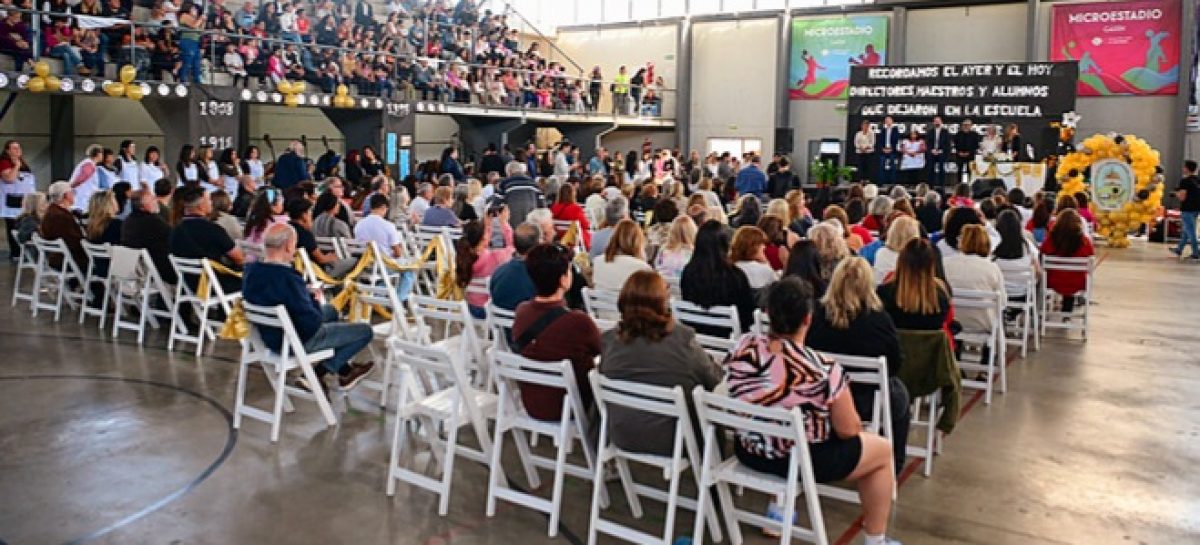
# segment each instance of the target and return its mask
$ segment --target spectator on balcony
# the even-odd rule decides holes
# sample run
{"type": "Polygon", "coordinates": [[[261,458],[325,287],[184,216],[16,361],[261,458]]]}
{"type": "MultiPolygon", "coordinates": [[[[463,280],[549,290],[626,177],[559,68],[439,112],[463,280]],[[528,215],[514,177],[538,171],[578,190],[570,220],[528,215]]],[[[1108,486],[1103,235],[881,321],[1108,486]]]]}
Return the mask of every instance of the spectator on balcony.
{"type": "MultiPolygon", "coordinates": [[[[199,84],[201,80],[201,54],[200,49],[201,31],[205,26],[205,22],[201,12],[201,8],[190,0],[185,0],[180,12],[179,21],[181,30],[179,38],[179,48],[182,64],[179,70],[178,81],[185,83],[192,83],[199,84]]],[[[85,53],[85,64],[88,58],[85,53]]],[[[102,74],[103,68],[101,64],[100,70],[102,74]]]]}
{"type": "Polygon", "coordinates": [[[225,68],[232,77],[232,85],[237,86],[240,79],[242,88],[246,86],[248,82],[248,74],[246,69],[245,62],[243,58],[234,45],[231,43],[226,45],[226,48],[223,60],[225,68]]]}
{"type": "Polygon", "coordinates": [[[258,19],[258,14],[255,10],[253,2],[248,0],[243,3],[242,9],[238,11],[234,18],[236,25],[244,32],[248,32],[253,26],[258,19]]]}
{"type": "Polygon", "coordinates": [[[72,45],[73,32],[70,26],[70,20],[66,18],[57,18],[45,37],[48,54],[52,57],[62,59],[64,66],[64,75],[90,75],[90,70],[84,67],[79,71],[82,60],[80,55],[72,45]]]}

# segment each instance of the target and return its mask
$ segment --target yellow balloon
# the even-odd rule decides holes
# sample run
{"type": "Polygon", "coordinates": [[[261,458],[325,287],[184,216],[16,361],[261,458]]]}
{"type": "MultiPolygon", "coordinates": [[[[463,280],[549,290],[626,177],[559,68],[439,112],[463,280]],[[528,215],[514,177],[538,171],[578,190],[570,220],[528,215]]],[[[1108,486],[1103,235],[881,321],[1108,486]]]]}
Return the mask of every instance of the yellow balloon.
{"type": "Polygon", "coordinates": [[[45,82],[45,89],[50,92],[58,92],[61,88],[61,80],[57,77],[53,76],[49,76],[44,78],[45,82]]]}
{"type": "Polygon", "coordinates": [[[113,82],[104,87],[105,93],[112,97],[122,97],[125,93],[125,84],[118,82],[113,82]]]}
{"type": "Polygon", "coordinates": [[[144,96],[143,90],[140,85],[132,84],[134,85],[126,85],[126,96],[130,99],[137,101],[142,99],[144,96]]]}
{"type": "Polygon", "coordinates": [[[43,77],[36,77],[30,79],[27,84],[27,89],[31,92],[36,93],[40,93],[46,90],[46,79],[43,77]]]}
{"type": "Polygon", "coordinates": [[[344,96],[348,95],[348,87],[344,84],[339,84],[336,89],[336,96],[344,96]]]}
{"type": "Polygon", "coordinates": [[[298,106],[298,99],[296,95],[292,94],[288,94],[285,98],[284,102],[286,106],[290,107],[294,107],[298,106]]]}
{"type": "Polygon", "coordinates": [[[39,60],[34,66],[34,71],[37,76],[44,78],[50,74],[50,67],[48,62],[44,60],[39,60]]]}
{"type": "Polygon", "coordinates": [[[137,75],[137,71],[135,67],[131,65],[124,65],[119,72],[119,78],[122,83],[128,84],[133,82],[137,75]]]}

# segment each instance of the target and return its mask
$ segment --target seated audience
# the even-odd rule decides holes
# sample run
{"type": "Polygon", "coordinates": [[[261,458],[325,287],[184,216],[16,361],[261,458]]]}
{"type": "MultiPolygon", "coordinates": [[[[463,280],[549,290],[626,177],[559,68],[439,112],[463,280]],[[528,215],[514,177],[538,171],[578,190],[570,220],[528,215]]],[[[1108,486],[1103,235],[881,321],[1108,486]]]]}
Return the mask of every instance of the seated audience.
{"type": "Polygon", "coordinates": [[[369,214],[355,224],[354,233],[355,240],[374,242],[382,251],[391,253],[390,257],[400,257],[404,255],[402,246],[403,242],[400,233],[395,224],[386,219],[389,207],[388,197],[378,193],[371,196],[368,200],[368,206],[369,214]]]}
{"type": "MultiPolygon", "coordinates": [[[[84,234],[71,210],[75,204],[75,192],[70,183],[60,181],[50,185],[47,192],[50,203],[42,219],[39,229],[40,236],[48,241],[63,240],[72,259],[81,274],[86,273],[88,260],[81,243],[84,238],[84,234]]],[[[55,256],[49,261],[52,267],[57,268],[62,265],[60,259],[55,256]]]]}
{"type": "MultiPolygon", "coordinates": [[[[16,219],[16,239],[19,244],[24,245],[30,242],[33,234],[37,232],[41,222],[49,206],[45,192],[35,191],[25,195],[22,199],[21,212],[16,219]]],[[[20,256],[19,252],[15,255],[20,256]]]]}
{"type": "MultiPolygon", "coordinates": [[[[271,224],[263,234],[265,261],[247,265],[242,293],[245,301],[254,305],[267,306],[283,305],[301,342],[308,353],[329,349],[334,351],[333,356],[323,361],[315,370],[320,384],[310,384],[303,374],[297,381],[297,386],[312,393],[327,392],[322,378],[330,373],[338,374],[338,384],[343,391],[352,389],[364,379],[373,367],[374,363],[356,364],[350,361],[368,345],[374,336],[371,326],[365,323],[347,323],[339,321],[337,312],[330,305],[322,305],[321,296],[310,291],[302,276],[293,266],[293,257],[297,249],[297,237],[294,229],[286,224],[271,224]]],[[[280,351],[283,343],[283,333],[280,329],[266,327],[258,330],[264,343],[271,350],[280,351]]]]}
{"type": "Polygon", "coordinates": [[[941,197],[936,191],[929,191],[925,195],[921,202],[920,206],[916,208],[915,215],[924,231],[930,234],[940,232],[942,228],[944,220],[944,214],[940,206],[941,197]]]}
{"type": "Polygon", "coordinates": [[[949,287],[937,276],[937,253],[926,239],[916,238],[908,242],[900,252],[894,274],[877,288],[877,294],[896,327],[902,330],[932,330],[947,329],[953,317],[949,287]]]}
{"type": "Polygon", "coordinates": [[[825,208],[824,217],[826,221],[835,221],[841,226],[841,235],[845,240],[846,246],[851,250],[856,252],[862,249],[861,248],[875,239],[868,230],[857,224],[852,224],[845,210],[835,204],[825,208]]]}
{"type": "Polygon", "coordinates": [[[998,265],[1005,276],[1005,291],[1010,301],[1024,301],[1028,295],[1028,285],[1023,281],[1010,281],[1009,271],[1029,271],[1036,276],[1038,269],[1038,261],[1039,251],[1030,234],[1022,229],[1022,218],[1018,210],[1011,209],[1000,212],[997,219],[996,228],[1000,235],[1000,244],[992,251],[992,259],[998,265]]]}
{"type": "Polygon", "coordinates": [[[515,310],[518,305],[533,298],[535,294],[534,285],[527,268],[525,259],[528,252],[541,242],[542,236],[538,226],[527,222],[519,225],[513,231],[512,239],[514,252],[513,258],[501,265],[492,273],[489,288],[490,301],[497,307],[507,310],[515,310]]]}
{"type": "Polygon", "coordinates": [[[235,240],[240,240],[243,234],[242,227],[237,218],[231,214],[232,206],[232,202],[228,194],[223,190],[213,191],[210,197],[213,204],[213,211],[210,220],[219,225],[235,240]]]}
{"type": "MultiPolygon", "coordinates": [[[[100,190],[92,194],[88,206],[88,211],[86,231],[86,237],[89,242],[97,244],[106,244],[119,245],[122,226],[122,221],[116,217],[119,209],[113,193],[108,190],[100,190]]],[[[102,271],[96,271],[99,276],[106,276],[107,267],[102,271]]]]}
{"type": "Polygon", "coordinates": [[[462,223],[450,207],[453,199],[453,189],[448,186],[440,186],[434,192],[430,207],[425,211],[420,225],[435,227],[459,227],[462,223]]]}
{"type": "MultiPolygon", "coordinates": [[[[182,217],[178,224],[170,231],[170,253],[178,257],[193,259],[207,259],[221,263],[228,267],[240,269],[246,259],[243,252],[222,228],[208,219],[211,212],[211,201],[208,193],[198,186],[180,188],[174,197],[182,204],[182,217]]],[[[219,275],[220,285],[227,295],[241,290],[241,279],[230,275],[219,275]]]]}
{"type": "Polygon", "coordinates": [[[658,251],[656,255],[654,268],[664,277],[678,279],[682,273],[683,269],[690,260],[692,256],[697,227],[689,216],[677,216],[671,223],[666,242],[658,251]]]}
{"type": "MultiPolygon", "coordinates": [[[[761,218],[757,227],[763,231],[767,239],[767,243],[764,249],[764,253],[771,268],[776,271],[782,271],[788,260],[788,249],[799,237],[786,228],[787,220],[782,216],[768,213],[761,218]]],[[[778,201],[772,201],[781,203],[786,211],[786,202],[778,201]]]]}
{"type": "MultiPolygon", "coordinates": [[[[512,228],[508,224],[507,217],[503,217],[499,224],[503,233],[504,244],[501,248],[489,249],[493,227],[492,222],[475,220],[464,223],[462,237],[456,242],[455,255],[455,280],[459,287],[465,290],[472,280],[489,278],[501,266],[511,259],[514,251],[512,228]]],[[[490,293],[466,292],[465,297],[473,317],[480,319],[486,318],[486,307],[490,293]]],[[[507,214],[506,208],[502,214],[507,214]]]]}
{"type": "Polygon", "coordinates": [[[135,191],[131,197],[132,209],[130,214],[122,224],[120,244],[133,249],[146,249],[160,277],[168,284],[176,284],[178,280],[175,271],[168,259],[171,239],[171,228],[159,213],[159,204],[153,191],[144,189],[135,191]]]}
{"type": "MultiPolygon", "coordinates": [[[[891,420],[894,435],[893,442],[894,469],[899,473],[904,466],[908,430],[911,417],[909,413],[909,397],[905,386],[896,376],[903,362],[898,332],[875,292],[874,276],[870,267],[863,258],[852,257],[843,261],[836,269],[828,291],[815,307],[812,324],[807,337],[808,346],[820,351],[843,355],[886,358],[889,380],[891,420]]],[[[874,395],[878,388],[870,385],[850,384],[856,408],[860,414],[874,414],[874,395]]]]}
{"type": "MultiPolygon", "coordinates": [[[[1095,252],[1090,239],[1085,233],[1084,224],[1077,211],[1073,209],[1067,209],[1060,212],[1046,239],[1039,248],[1044,256],[1081,258],[1093,256],[1095,252]]],[[[1062,298],[1061,312],[1072,313],[1079,298],[1076,294],[1086,290],[1087,273],[1083,272],[1048,270],[1047,275],[1047,288],[1059,294],[1062,298]]]]}
{"type": "MultiPolygon", "coordinates": [[[[1001,302],[1006,300],[1003,277],[998,265],[990,260],[989,238],[981,225],[967,225],[962,230],[959,240],[959,253],[943,258],[943,264],[947,282],[952,290],[978,291],[999,294],[1001,302]]],[[[996,313],[985,309],[963,308],[956,312],[956,319],[964,330],[973,332],[990,331],[996,319],[996,313]]]]}
{"type": "Polygon", "coordinates": [[[287,217],[284,211],[284,198],[282,190],[267,187],[258,194],[252,200],[244,228],[245,241],[255,244],[262,244],[262,235],[267,227],[275,223],[287,223],[287,217]]]}
{"type": "Polygon", "coordinates": [[[585,247],[591,247],[591,232],[587,214],[581,205],[576,202],[576,187],[572,184],[568,183],[559,188],[558,197],[550,209],[554,220],[559,221],[577,222],[585,247]]]}
{"type": "Polygon", "coordinates": [[[290,222],[297,235],[297,247],[308,255],[311,262],[334,277],[340,277],[354,268],[357,263],[356,259],[348,258],[342,259],[332,252],[327,252],[321,249],[311,228],[313,223],[312,212],[312,203],[306,198],[293,198],[287,202],[286,209],[290,222]]]}
{"type": "Polygon", "coordinates": [[[902,216],[895,219],[889,227],[886,236],[886,244],[876,252],[873,267],[876,285],[882,283],[894,270],[900,252],[909,241],[920,236],[918,221],[906,216],[902,216]]]}
{"type": "Polygon", "coordinates": [[[878,196],[870,202],[868,213],[859,224],[869,231],[882,234],[886,229],[886,220],[893,210],[893,202],[891,198],[886,196],[878,196]]]}
{"type": "Polygon", "coordinates": [[[765,251],[768,241],[765,233],[759,228],[752,226],[742,226],[735,231],[731,244],[730,260],[744,272],[751,288],[757,290],[778,279],[778,275],[768,262],[765,251]]]}
{"type": "Polygon", "coordinates": [[[641,229],[634,221],[626,219],[618,222],[609,240],[603,257],[593,262],[593,283],[596,289],[617,292],[621,290],[629,276],[640,270],[651,270],[650,266],[645,260],[645,237],[641,229]]]}
{"type": "Polygon", "coordinates": [[[851,251],[847,246],[845,240],[838,231],[838,224],[827,220],[810,229],[808,236],[817,249],[820,260],[820,276],[824,284],[828,285],[834,270],[841,260],[851,255],[851,251]]]}
{"type": "Polygon", "coordinates": [[[1025,229],[1031,233],[1035,242],[1040,245],[1047,239],[1047,235],[1054,223],[1055,206],[1053,201],[1049,199],[1042,199],[1035,206],[1030,218],[1025,224],[1025,229]]]}
{"type": "MultiPolygon", "coordinates": [[[[668,286],[662,277],[653,271],[638,271],[631,276],[620,293],[618,307],[621,316],[616,328],[603,333],[601,339],[602,350],[599,371],[608,378],[668,387],[680,386],[688,393],[698,386],[710,391],[721,381],[722,373],[720,368],[698,343],[693,329],[674,320],[670,310],[668,286]]],[[[666,456],[673,452],[675,419],[651,414],[620,406],[611,406],[609,410],[608,434],[611,442],[623,450],[666,456]]],[[[695,416],[690,399],[688,405],[694,422],[695,416]]]]}
{"type": "MultiPolygon", "coordinates": [[[[754,294],[745,273],[729,259],[730,235],[726,227],[718,221],[710,220],[701,226],[697,233],[692,258],[682,271],[680,281],[682,299],[704,308],[734,305],[737,309],[740,327],[743,332],[749,330],[753,323],[754,311],[757,307],[754,294]]],[[[727,338],[731,333],[728,328],[710,327],[696,327],[698,333],[727,338]]]]}
{"type": "Polygon", "coordinates": [[[319,196],[313,210],[313,236],[324,238],[354,238],[348,222],[341,218],[348,208],[332,191],[327,191],[319,196]]]}
{"type": "Polygon", "coordinates": [[[591,245],[588,251],[589,257],[594,261],[605,253],[610,239],[617,224],[623,220],[629,219],[629,201],[623,196],[617,196],[607,201],[604,210],[604,220],[600,229],[591,235],[591,245]]]}
{"type": "MultiPolygon", "coordinates": [[[[593,367],[595,357],[601,353],[600,333],[592,319],[582,311],[566,309],[564,295],[572,284],[571,249],[557,244],[542,244],[532,249],[526,257],[526,266],[535,288],[535,297],[517,306],[512,334],[514,351],[527,358],[537,361],[554,362],[564,360],[570,360],[586,412],[593,404],[588,374],[593,367]],[[547,319],[542,317],[553,312],[547,319]]],[[[546,421],[557,421],[561,418],[564,390],[527,384],[519,389],[523,404],[530,417],[546,421]]],[[[586,421],[586,415],[576,415],[586,421]]]]}
{"type": "Polygon", "coordinates": [[[814,296],[820,297],[824,296],[828,283],[821,275],[822,264],[819,250],[816,244],[810,239],[798,241],[793,247],[789,255],[789,260],[782,277],[794,276],[806,281],[813,288],[814,296]]]}
{"type": "MultiPolygon", "coordinates": [[[[770,327],[769,334],[748,334],[742,337],[725,362],[730,377],[729,394],[740,400],[775,408],[788,409],[799,408],[805,415],[809,454],[815,481],[822,483],[845,480],[856,482],[863,507],[863,527],[869,544],[895,544],[885,538],[895,479],[891,449],[887,440],[863,430],[843,368],[804,345],[812,317],[812,289],[799,279],[787,278],[767,288],[766,298],[770,327]]],[[[736,429],[734,452],[741,463],[754,470],[786,478],[791,474],[789,459],[790,444],[767,439],[755,432],[736,429]]],[[[779,506],[773,502],[767,507],[767,516],[778,521],[782,518],[779,506]]]]}

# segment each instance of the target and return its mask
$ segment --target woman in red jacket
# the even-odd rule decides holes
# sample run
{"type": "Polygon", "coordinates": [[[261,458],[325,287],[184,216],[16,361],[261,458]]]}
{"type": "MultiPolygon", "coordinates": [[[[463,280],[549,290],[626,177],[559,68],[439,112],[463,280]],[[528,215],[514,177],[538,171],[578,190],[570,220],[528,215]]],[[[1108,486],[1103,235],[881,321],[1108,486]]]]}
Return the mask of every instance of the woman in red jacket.
{"type": "MultiPolygon", "coordinates": [[[[1095,252],[1090,239],[1085,236],[1081,217],[1076,210],[1068,208],[1061,211],[1041,247],[1042,254],[1046,256],[1079,258],[1093,256],[1095,252]]],[[[1062,295],[1062,312],[1071,314],[1076,303],[1074,295],[1086,289],[1087,272],[1048,270],[1047,275],[1047,287],[1062,295]]]]}
{"type": "Polygon", "coordinates": [[[585,247],[590,248],[590,228],[586,212],[576,201],[576,189],[572,183],[564,183],[560,189],[555,203],[550,208],[553,219],[559,221],[573,221],[578,222],[585,247]]]}

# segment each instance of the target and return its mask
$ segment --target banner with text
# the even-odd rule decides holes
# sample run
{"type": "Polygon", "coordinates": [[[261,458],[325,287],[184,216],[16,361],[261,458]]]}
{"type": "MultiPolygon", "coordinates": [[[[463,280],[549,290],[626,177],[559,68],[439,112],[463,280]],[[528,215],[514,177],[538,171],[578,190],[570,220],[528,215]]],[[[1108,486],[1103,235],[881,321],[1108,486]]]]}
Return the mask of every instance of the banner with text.
{"type": "Polygon", "coordinates": [[[791,99],[845,99],[851,66],[879,66],[885,64],[888,35],[888,17],[881,15],[825,18],[793,19],[791,59],[789,74],[791,99]]]}
{"type": "Polygon", "coordinates": [[[1017,124],[1026,143],[1032,144],[1035,150],[1042,150],[1042,136],[1050,122],[1061,120],[1062,114],[1074,110],[1078,69],[1076,63],[988,63],[984,64],[924,65],[876,67],[856,67],[851,70],[848,107],[847,141],[851,143],[863,120],[877,124],[890,115],[903,130],[913,127],[922,133],[934,117],[939,115],[952,132],[963,119],[971,119],[980,132],[988,125],[1017,124]]]}
{"type": "Polygon", "coordinates": [[[1135,95],[1172,95],[1178,93],[1181,43],[1181,4],[1179,0],[1145,0],[1141,1],[1077,4],[1054,4],[1053,10],[1050,58],[1056,61],[1079,61],[1078,95],[1083,96],[1135,95]]]}

